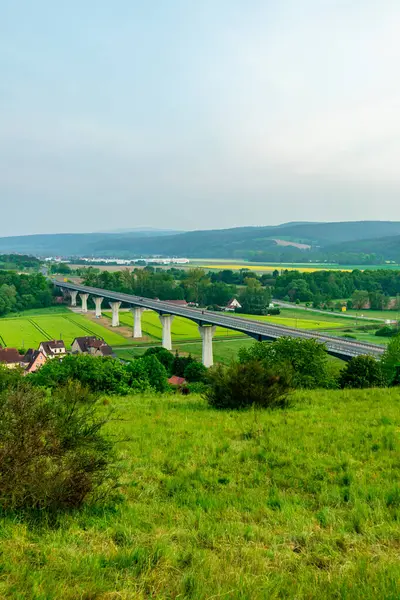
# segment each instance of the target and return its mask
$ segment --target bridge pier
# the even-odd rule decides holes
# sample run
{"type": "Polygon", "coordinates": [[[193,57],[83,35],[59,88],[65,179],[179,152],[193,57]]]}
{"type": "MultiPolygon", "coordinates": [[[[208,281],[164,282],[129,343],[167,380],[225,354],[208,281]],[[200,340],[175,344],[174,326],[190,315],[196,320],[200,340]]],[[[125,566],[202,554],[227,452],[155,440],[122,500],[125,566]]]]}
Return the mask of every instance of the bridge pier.
{"type": "Polygon", "coordinates": [[[168,350],[172,350],[171,326],[172,325],[173,315],[167,314],[160,314],[159,317],[162,324],[162,347],[168,350]]]}
{"type": "Polygon", "coordinates": [[[83,313],[87,313],[88,312],[87,305],[87,301],[89,297],[89,294],[87,293],[81,293],[79,294],[81,301],[81,310],[83,313]]]}
{"type": "Polygon", "coordinates": [[[121,305],[121,302],[115,301],[116,302],[111,302],[109,303],[111,308],[112,308],[112,327],[118,327],[119,325],[119,309],[121,305]]]}
{"type": "Polygon", "coordinates": [[[71,306],[76,307],[77,305],[77,299],[78,291],[72,290],[70,290],[71,304],[71,306]]]}
{"type": "Polygon", "coordinates": [[[132,307],[131,310],[133,314],[133,338],[143,338],[142,333],[141,316],[144,309],[140,307],[132,307]]]}
{"type": "Polygon", "coordinates": [[[209,367],[213,366],[213,346],[212,342],[216,327],[211,325],[199,325],[198,329],[200,334],[202,338],[202,362],[205,367],[209,367]]]}
{"type": "Polygon", "coordinates": [[[101,308],[102,303],[104,299],[103,297],[95,297],[93,298],[95,305],[95,314],[96,318],[97,318],[101,317],[102,313],[101,308]]]}

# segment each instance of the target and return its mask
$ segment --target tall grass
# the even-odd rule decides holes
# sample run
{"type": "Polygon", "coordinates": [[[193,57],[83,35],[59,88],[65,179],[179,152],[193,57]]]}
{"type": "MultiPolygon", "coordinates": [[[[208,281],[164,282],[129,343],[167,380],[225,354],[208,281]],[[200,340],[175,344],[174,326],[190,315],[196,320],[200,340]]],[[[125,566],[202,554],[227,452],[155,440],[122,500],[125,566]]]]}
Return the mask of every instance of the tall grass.
{"type": "Polygon", "coordinates": [[[110,424],[111,431],[121,440],[121,502],[110,506],[87,507],[84,511],[63,516],[55,527],[23,522],[18,515],[3,517],[0,524],[1,550],[0,598],[39,600],[185,598],[281,599],[340,598],[366,600],[399,598],[400,497],[399,470],[400,395],[396,389],[386,390],[296,392],[292,409],[274,411],[214,412],[199,397],[128,397],[111,399],[120,420],[110,424]]]}

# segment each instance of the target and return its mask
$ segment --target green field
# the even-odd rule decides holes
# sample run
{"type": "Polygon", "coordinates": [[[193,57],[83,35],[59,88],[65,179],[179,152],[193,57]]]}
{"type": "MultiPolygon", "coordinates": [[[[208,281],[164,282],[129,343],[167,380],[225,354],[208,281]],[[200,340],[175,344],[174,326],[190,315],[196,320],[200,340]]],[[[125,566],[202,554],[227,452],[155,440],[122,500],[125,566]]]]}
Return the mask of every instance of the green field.
{"type": "Polygon", "coordinates": [[[108,429],[119,441],[121,494],[120,501],[61,516],[55,524],[47,525],[45,519],[31,523],[19,515],[1,516],[1,561],[0,598],[6,600],[147,600],[192,599],[275,600],[289,598],[300,600],[397,600],[400,595],[399,527],[400,507],[399,462],[400,395],[397,389],[385,390],[296,392],[292,407],[283,411],[216,412],[197,397],[164,396],[112,398],[110,406],[117,416],[108,429]]]}
{"type": "Polygon", "coordinates": [[[25,317],[7,318],[0,319],[0,344],[5,346],[21,348],[38,347],[41,341],[52,339],[63,339],[66,345],[70,346],[74,338],[82,336],[93,335],[103,338],[106,342],[112,346],[118,346],[125,345],[129,343],[125,338],[116,332],[111,331],[99,324],[93,322],[82,316],[67,311],[68,314],[61,313],[61,314],[52,313],[45,315],[41,315],[30,318],[25,317]]]}

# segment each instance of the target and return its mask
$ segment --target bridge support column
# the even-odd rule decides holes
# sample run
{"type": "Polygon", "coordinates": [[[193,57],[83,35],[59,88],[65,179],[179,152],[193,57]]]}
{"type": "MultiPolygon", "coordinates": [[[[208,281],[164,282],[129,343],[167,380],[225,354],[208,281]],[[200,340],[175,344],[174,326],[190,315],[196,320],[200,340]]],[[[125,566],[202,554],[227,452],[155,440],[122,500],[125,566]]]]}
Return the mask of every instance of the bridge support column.
{"type": "Polygon", "coordinates": [[[160,320],[162,324],[162,347],[168,350],[172,350],[171,326],[172,325],[173,315],[167,314],[159,315],[160,320]]]}
{"type": "Polygon", "coordinates": [[[95,314],[96,318],[97,318],[101,317],[102,313],[101,308],[102,303],[104,298],[102,297],[95,297],[93,298],[95,305],[95,314]]]}
{"type": "Polygon", "coordinates": [[[131,310],[133,314],[133,322],[134,320],[133,329],[133,338],[142,338],[142,336],[141,316],[144,309],[140,307],[133,307],[131,310]]]}
{"type": "Polygon", "coordinates": [[[77,305],[77,299],[78,291],[72,290],[70,292],[71,302],[71,306],[76,307],[77,305]]]}
{"type": "Polygon", "coordinates": [[[121,303],[122,302],[110,302],[110,306],[112,309],[112,327],[118,327],[119,325],[119,310],[121,303]]]}
{"type": "Polygon", "coordinates": [[[198,328],[200,334],[202,338],[202,362],[205,367],[209,367],[213,366],[213,336],[215,332],[216,328],[215,326],[205,325],[204,326],[200,325],[198,328]]]}
{"type": "Polygon", "coordinates": [[[88,312],[87,305],[87,301],[89,297],[89,294],[87,293],[80,293],[79,295],[82,303],[81,310],[83,313],[87,313],[88,312]]]}

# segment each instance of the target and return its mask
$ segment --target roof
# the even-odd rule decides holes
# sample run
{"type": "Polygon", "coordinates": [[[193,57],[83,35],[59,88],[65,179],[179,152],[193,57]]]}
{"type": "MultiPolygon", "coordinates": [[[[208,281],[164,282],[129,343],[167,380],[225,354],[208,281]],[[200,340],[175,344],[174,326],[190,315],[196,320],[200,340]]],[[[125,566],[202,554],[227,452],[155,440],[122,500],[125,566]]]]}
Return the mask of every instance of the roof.
{"type": "MultiPolygon", "coordinates": [[[[34,350],[30,361],[29,362],[28,366],[26,367],[26,371],[30,371],[32,367],[35,363],[37,359],[41,354],[45,359],[46,360],[45,356],[42,351],[38,350],[34,350]]],[[[25,361],[25,357],[28,355],[25,355],[24,359],[25,361]]]]}
{"type": "Polygon", "coordinates": [[[38,352],[38,351],[32,348],[31,348],[29,349],[28,349],[23,358],[23,362],[26,363],[30,363],[32,360],[35,353],[38,352]]]}
{"type": "Polygon", "coordinates": [[[39,345],[43,347],[43,349],[46,354],[53,354],[55,349],[65,349],[65,345],[63,340],[45,340],[47,341],[42,341],[39,345]]]}
{"type": "Polygon", "coordinates": [[[186,382],[185,378],[177,376],[174,375],[168,379],[168,382],[169,384],[178,386],[186,384],[186,382]]]}
{"type": "Polygon", "coordinates": [[[112,347],[104,343],[99,349],[103,356],[112,356],[113,352],[112,347]]]}
{"type": "Polygon", "coordinates": [[[99,347],[106,342],[103,342],[105,341],[100,339],[95,336],[84,336],[82,337],[77,337],[73,340],[73,344],[77,343],[82,352],[86,352],[88,347],[99,347]]]}
{"type": "Polygon", "coordinates": [[[19,354],[18,350],[15,348],[0,348],[0,362],[3,363],[10,364],[22,362],[23,358],[23,356],[19,354]]]}

